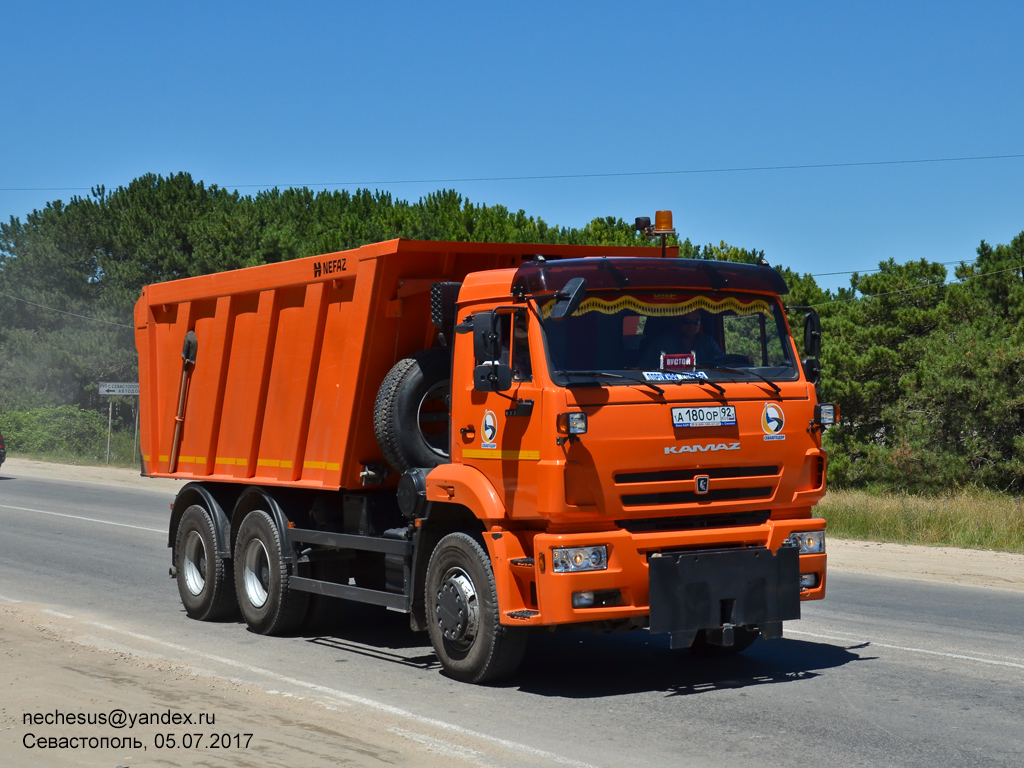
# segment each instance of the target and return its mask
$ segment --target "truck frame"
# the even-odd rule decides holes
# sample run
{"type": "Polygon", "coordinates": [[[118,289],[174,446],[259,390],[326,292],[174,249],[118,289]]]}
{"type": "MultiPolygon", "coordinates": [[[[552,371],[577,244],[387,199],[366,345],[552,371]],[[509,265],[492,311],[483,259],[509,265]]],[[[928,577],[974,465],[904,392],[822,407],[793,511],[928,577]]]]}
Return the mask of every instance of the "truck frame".
{"type": "Polygon", "coordinates": [[[818,403],[820,323],[807,307],[802,361],[779,298],[789,290],[780,274],[768,266],[679,259],[675,248],[410,241],[399,239],[342,252],[145,286],[134,312],[139,360],[143,475],[187,480],[172,504],[168,541],[181,602],[192,619],[215,620],[241,614],[251,631],[268,635],[293,631],[304,621],[311,599],[342,598],[409,613],[412,628],[426,631],[447,675],[477,684],[508,676],[519,666],[530,630],[540,627],[664,633],[671,647],[714,653],[742,651],[759,636],[780,638],[784,621],[800,618],[800,602],[825,595],[824,523],[811,509],[825,493],[826,461],[820,434],[839,415],[834,405],[818,403]]]}

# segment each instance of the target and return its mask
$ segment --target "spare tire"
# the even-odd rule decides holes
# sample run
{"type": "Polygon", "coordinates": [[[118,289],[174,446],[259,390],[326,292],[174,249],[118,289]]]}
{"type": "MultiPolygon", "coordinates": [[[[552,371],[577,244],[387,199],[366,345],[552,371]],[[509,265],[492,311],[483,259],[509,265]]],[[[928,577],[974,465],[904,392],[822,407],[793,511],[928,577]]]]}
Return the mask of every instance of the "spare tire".
{"type": "Polygon", "coordinates": [[[419,352],[398,362],[387,375],[379,390],[375,404],[374,423],[375,434],[386,461],[401,474],[412,468],[431,468],[449,462],[450,448],[450,350],[439,348],[419,352]]]}

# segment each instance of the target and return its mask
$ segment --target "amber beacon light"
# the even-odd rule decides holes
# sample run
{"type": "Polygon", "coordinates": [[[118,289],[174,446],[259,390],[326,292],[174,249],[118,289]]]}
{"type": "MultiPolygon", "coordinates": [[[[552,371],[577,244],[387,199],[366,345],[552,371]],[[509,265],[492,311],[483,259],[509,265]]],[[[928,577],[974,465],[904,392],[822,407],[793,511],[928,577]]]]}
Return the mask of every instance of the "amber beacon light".
{"type": "Polygon", "coordinates": [[[675,234],[675,230],[673,227],[673,222],[672,211],[668,210],[656,211],[654,230],[654,234],[660,235],[675,234]]]}

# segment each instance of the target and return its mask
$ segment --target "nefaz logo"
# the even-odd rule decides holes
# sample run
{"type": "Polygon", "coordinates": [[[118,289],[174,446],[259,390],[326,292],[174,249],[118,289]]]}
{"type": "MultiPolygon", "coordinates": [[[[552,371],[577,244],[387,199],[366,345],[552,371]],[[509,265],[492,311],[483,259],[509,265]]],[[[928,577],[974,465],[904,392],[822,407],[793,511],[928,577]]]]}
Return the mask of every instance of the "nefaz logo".
{"type": "Polygon", "coordinates": [[[666,455],[672,454],[693,453],[740,450],[740,442],[731,442],[714,444],[715,443],[674,446],[670,446],[663,448],[666,455]]]}
{"type": "Polygon", "coordinates": [[[347,271],[346,262],[348,258],[340,258],[331,260],[314,262],[314,278],[318,278],[324,275],[328,275],[342,271],[347,271]]]}

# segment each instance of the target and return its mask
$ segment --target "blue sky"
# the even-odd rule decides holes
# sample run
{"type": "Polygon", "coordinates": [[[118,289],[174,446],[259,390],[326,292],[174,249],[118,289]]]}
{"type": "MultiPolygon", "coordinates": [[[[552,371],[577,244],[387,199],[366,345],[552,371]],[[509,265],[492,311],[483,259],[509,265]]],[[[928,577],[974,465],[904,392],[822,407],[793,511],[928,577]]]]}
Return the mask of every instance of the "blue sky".
{"type": "Polygon", "coordinates": [[[598,216],[636,217],[669,207],[682,237],[764,250],[769,261],[814,274],[825,287],[848,285],[848,276],[825,273],[873,269],[882,259],[970,260],[980,240],[1005,244],[1024,229],[1024,158],[757,171],[721,171],[727,169],[1024,155],[1024,3],[986,3],[431,3],[1,2],[0,221],[103,184],[112,189],[144,173],[190,172],[194,178],[250,194],[265,186],[370,187],[412,200],[441,187],[455,188],[472,201],[520,208],[553,224],[577,227],[598,216]],[[570,178],[511,180],[523,176],[565,176],[570,178]]]}

